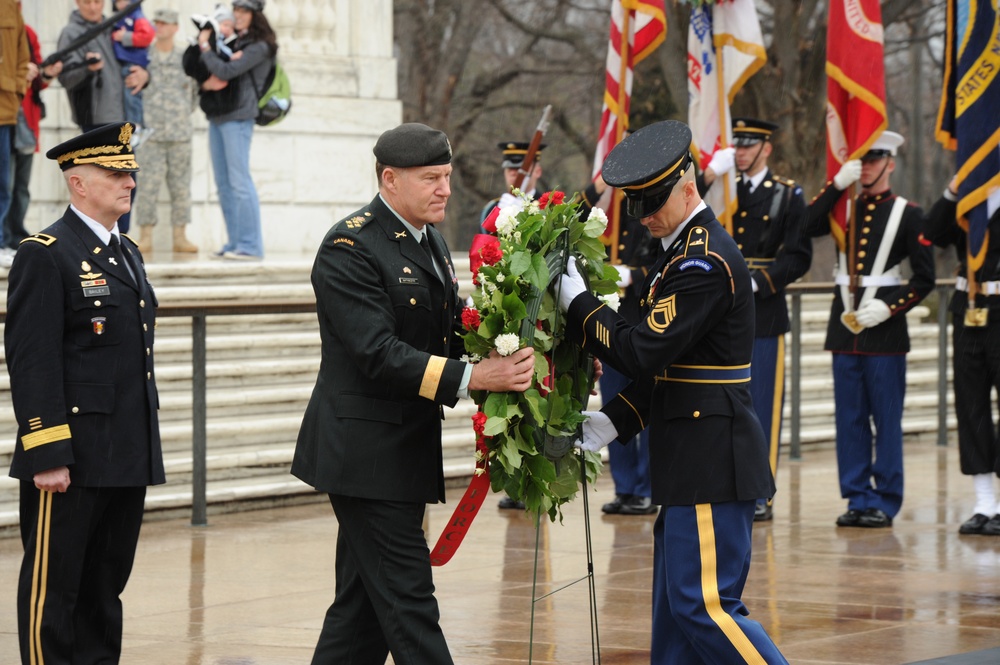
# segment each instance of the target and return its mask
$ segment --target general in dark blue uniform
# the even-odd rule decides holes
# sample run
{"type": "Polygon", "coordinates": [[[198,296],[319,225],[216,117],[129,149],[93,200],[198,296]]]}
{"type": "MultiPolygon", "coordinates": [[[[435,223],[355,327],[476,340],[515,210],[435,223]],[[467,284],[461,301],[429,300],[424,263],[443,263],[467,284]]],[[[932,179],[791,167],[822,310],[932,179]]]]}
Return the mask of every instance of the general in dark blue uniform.
{"type": "Polygon", "coordinates": [[[1000,473],[1000,437],[992,413],[991,394],[995,389],[1000,396],[1000,209],[989,218],[986,250],[977,268],[970,271],[967,233],[957,222],[957,193],[947,190],[930,211],[925,233],[935,245],[954,248],[958,261],[956,289],[950,303],[953,328],[953,380],[961,472],[972,477],[976,499],[972,516],[959,527],[962,534],[1000,535],[1000,506],[997,502],[995,479],[1000,473]]]}
{"type": "Polygon", "coordinates": [[[888,183],[895,164],[894,156],[904,137],[885,131],[860,161],[847,162],[809,206],[808,234],[813,237],[833,233],[838,244],[838,269],[825,346],[833,355],[837,457],[842,497],[848,500],[847,512],[837,519],[838,526],[889,527],[903,502],[902,417],[905,392],[906,355],[910,347],[905,313],[919,303],[934,287],[934,262],[929,241],[923,237],[923,212],[917,206],[893,194],[888,183]],[[857,230],[845,232],[830,221],[830,214],[848,186],[860,178],[861,194],[852,202],[856,207],[857,230]],[[900,271],[903,260],[908,258],[912,273],[908,280],[900,271]],[[851,279],[856,278],[856,288],[851,289],[851,279]]]}
{"type": "Polygon", "coordinates": [[[749,619],[741,598],[749,568],[755,500],[772,497],[774,490],[763,433],[752,406],[749,388],[753,344],[754,304],[750,273],[734,241],[698,196],[690,153],[691,131],[683,123],[668,121],[644,127],[620,143],[609,155],[602,171],[607,184],[624,189],[630,211],[662,242],[664,253],[645,280],[642,321],[634,327],[586,291],[573,265],[561,280],[560,305],[568,310],[567,333],[589,351],[633,379],[631,384],[585,422],[580,447],[594,451],[616,439],[624,441],[649,426],[652,499],[662,505],[654,529],[653,628],[651,658],[654,665],[716,663],[786,663],[760,623],[749,619]]]}
{"type": "Polygon", "coordinates": [[[59,221],[21,243],[9,275],[5,345],[18,433],[10,474],[20,480],[20,530],[25,551],[18,588],[18,628],[23,664],[118,663],[122,634],[121,594],[130,575],[142,519],[146,486],[165,482],[157,415],[158,402],[152,354],[156,301],[136,245],[118,234],[117,219],[128,210],[136,165],[131,148],[132,123],[117,123],[100,127],[51,149],[46,156],[59,162],[69,189],[71,204],[59,221]]]}

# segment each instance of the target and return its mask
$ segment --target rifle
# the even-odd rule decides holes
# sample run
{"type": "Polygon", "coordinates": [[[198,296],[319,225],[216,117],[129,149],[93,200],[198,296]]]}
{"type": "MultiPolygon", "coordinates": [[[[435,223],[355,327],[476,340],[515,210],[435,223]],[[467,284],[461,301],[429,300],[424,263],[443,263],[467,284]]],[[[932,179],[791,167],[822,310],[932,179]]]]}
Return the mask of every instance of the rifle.
{"type": "Polygon", "coordinates": [[[535,161],[536,154],[549,125],[549,117],[552,106],[548,105],[544,108],[542,116],[537,126],[524,158],[518,170],[518,176],[513,186],[515,189],[521,190],[530,173],[535,161]]]}
{"type": "MultiPolygon", "coordinates": [[[[128,6],[87,30],[61,49],[51,54],[41,63],[40,68],[47,67],[62,60],[68,55],[83,46],[133,11],[142,4],[143,0],[135,0],[128,6]]],[[[68,70],[64,66],[64,71],[68,70]]]]}

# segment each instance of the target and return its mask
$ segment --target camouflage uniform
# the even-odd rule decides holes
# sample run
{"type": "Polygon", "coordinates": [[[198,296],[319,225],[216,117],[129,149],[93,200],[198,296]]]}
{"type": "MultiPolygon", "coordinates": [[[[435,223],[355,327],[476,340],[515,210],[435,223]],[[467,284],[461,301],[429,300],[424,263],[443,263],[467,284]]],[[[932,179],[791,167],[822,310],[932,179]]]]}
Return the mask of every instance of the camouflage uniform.
{"type": "Polygon", "coordinates": [[[176,47],[167,54],[153,47],[149,49],[150,82],[144,93],[144,113],[147,126],[156,130],[138,149],[137,159],[143,170],[143,187],[137,188],[135,206],[140,226],[155,225],[157,221],[156,204],[161,182],[166,181],[171,202],[171,225],[185,226],[191,222],[191,199],[190,192],[192,149],[191,140],[193,132],[191,118],[197,96],[197,85],[183,70],[181,61],[183,49],[176,47]]]}

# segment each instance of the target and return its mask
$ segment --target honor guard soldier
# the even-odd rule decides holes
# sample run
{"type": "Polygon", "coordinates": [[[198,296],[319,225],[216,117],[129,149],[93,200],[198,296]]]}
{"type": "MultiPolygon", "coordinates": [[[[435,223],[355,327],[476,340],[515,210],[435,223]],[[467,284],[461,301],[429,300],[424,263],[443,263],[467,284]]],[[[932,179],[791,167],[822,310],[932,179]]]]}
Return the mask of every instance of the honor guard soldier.
{"type": "MultiPolygon", "coordinates": [[[[518,203],[519,199],[510,192],[517,180],[524,160],[531,144],[527,142],[515,142],[502,142],[497,144],[502,156],[501,166],[504,172],[505,186],[505,191],[500,197],[490,200],[481,211],[479,222],[481,227],[483,223],[495,207],[505,208],[510,205],[518,203]]],[[[522,184],[521,191],[530,198],[538,199],[541,193],[537,191],[542,173],[542,167],[540,163],[542,152],[547,144],[541,143],[537,149],[530,173],[522,184]]],[[[485,228],[480,231],[486,233],[485,228]]]]}
{"type": "MultiPolygon", "coordinates": [[[[805,234],[806,206],[801,188],[793,181],[774,174],[766,165],[773,149],[771,136],[778,128],[777,124],[753,118],[734,118],[732,125],[735,165],[739,174],[736,178],[738,207],[733,220],[732,233],[751,273],[752,285],[755,296],[755,332],[751,389],[755,410],[769,444],[769,457],[771,469],[776,478],[782,419],[785,376],[785,334],[790,328],[784,288],[805,274],[811,265],[812,251],[810,238],[805,234]]],[[[755,509],[755,521],[768,521],[773,517],[772,501],[760,501],[755,509]]],[[[715,174],[711,164],[705,175],[706,184],[711,184],[715,174]]]]}
{"type": "MultiPolygon", "coordinates": [[[[642,321],[640,302],[643,295],[642,287],[649,270],[659,257],[660,241],[652,237],[637,217],[629,215],[624,198],[619,205],[617,229],[608,228],[610,235],[604,239],[608,244],[608,259],[619,272],[618,284],[621,296],[618,312],[632,326],[642,321]],[[611,243],[616,244],[616,252],[611,252],[611,243]]],[[[604,514],[645,515],[656,513],[658,507],[652,503],[649,467],[649,432],[647,427],[636,437],[608,448],[610,469],[615,489],[615,498],[601,507],[604,514]]],[[[603,401],[609,401],[629,384],[629,379],[610,365],[605,364],[599,382],[603,401]]],[[[585,218],[608,189],[603,176],[599,175],[584,191],[580,204],[581,218],[585,218]]]]}
{"type": "Polygon", "coordinates": [[[130,123],[112,123],[83,134],[50,149],[45,156],[58,162],[69,190],[70,205],[60,220],[21,243],[8,277],[7,315],[4,342],[18,433],[9,475],[20,481],[20,527],[24,552],[18,588],[18,632],[23,664],[118,663],[122,636],[121,594],[130,575],[143,515],[146,486],[165,482],[157,414],[158,403],[152,354],[156,301],[136,245],[118,232],[117,219],[129,210],[134,172],[139,171],[129,142],[135,127],[130,123]]]}
{"type": "Polygon", "coordinates": [[[589,412],[577,446],[594,452],[616,440],[625,441],[650,426],[650,464],[653,502],[662,505],[654,526],[653,614],[651,660],[654,665],[682,663],[787,663],[758,621],[751,620],[741,598],[750,559],[752,527],[756,500],[773,496],[774,486],[768,463],[766,441],[753,409],[749,387],[753,346],[754,304],[750,273],[735,242],[698,195],[691,153],[691,131],[683,122],[665,121],[642,128],[613,148],[602,167],[606,184],[623,189],[629,210],[660,240],[664,252],[643,284],[642,321],[633,326],[587,291],[573,262],[559,281],[560,306],[567,311],[567,334],[600,359],[634,380],[598,412],[589,412]]]}
{"type": "Polygon", "coordinates": [[[381,134],[374,148],[379,192],[370,204],[334,225],[321,245],[312,270],[323,353],[317,382],[304,416],[292,462],[291,474],[328,495],[339,523],[336,558],[336,598],[327,613],[314,655],[314,663],[383,663],[390,652],[396,665],[453,663],[439,623],[439,609],[433,593],[430,553],[422,526],[426,504],[445,501],[441,434],[442,406],[452,406],[471,390],[523,391],[532,385],[535,360],[530,346],[507,357],[494,356],[472,365],[457,359],[464,354],[458,281],[444,238],[433,226],[443,221],[450,192],[451,147],[445,134],[419,123],[407,123],[381,134]]]}
{"type": "Polygon", "coordinates": [[[994,477],[1000,474],[1000,441],[991,410],[991,393],[995,389],[1000,396],[1000,209],[993,212],[988,222],[986,251],[979,268],[972,273],[970,281],[967,232],[957,223],[957,185],[954,181],[930,210],[925,233],[934,244],[943,247],[954,246],[958,260],[956,288],[950,304],[953,328],[953,380],[961,472],[972,477],[976,500],[972,516],[960,526],[959,533],[966,534],[1000,535],[1000,507],[997,502],[994,477]],[[970,294],[975,292],[974,298],[970,303],[970,294]]]}
{"type": "Polygon", "coordinates": [[[813,238],[830,233],[847,236],[839,244],[836,284],[824,349],[832,352],[834,387],[837,459],[842,497],[848,500],[847,511],[836,519],[837,526],[880,528],[890,526],[903,501],[902,417],[905,392],[906,356],[910,346],[905,313],[918,304],[934,287],[934,261],[929,241],[922,236],[923,214],[919,207],[890,191],[890,178],[895,166],[895,155],[904,138],[895,132],[884,131],[860,160],[847,161],[809,206],[808,234],[813,238]],[[861,193],[855,200],[856,229],[844,231],[830,222],[830,214],[848,186],[860,179],[861,193]],[[912,275],[905,280],[900,263],[909,258],[912,275]]]}

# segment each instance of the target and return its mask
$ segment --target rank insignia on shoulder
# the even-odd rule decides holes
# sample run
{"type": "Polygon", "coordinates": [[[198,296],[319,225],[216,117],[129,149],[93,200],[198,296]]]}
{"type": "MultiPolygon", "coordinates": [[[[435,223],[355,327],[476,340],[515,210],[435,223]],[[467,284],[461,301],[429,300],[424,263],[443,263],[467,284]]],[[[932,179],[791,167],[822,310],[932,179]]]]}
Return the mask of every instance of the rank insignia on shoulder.
{"type": "Polygon", "coordinates": [[[683,262],[678,268],[680,271],[684,271],[689,268],[696,267],[708,272],[712,270],[712,265],[706,261],[699,259],[691,259],[683,262]]]}
{"type": "Polygon", "coordinates": [[[58,239],[54,236],[43,233],[37,233],[22,240],[21,243],[29,241],[37,242],[47,246],[51,245],[58,239]]]}
{"type": "Polygon", "coordinates": [[[368,221],[365,217],[359,216],[355,216],[346,221],[345,223],[348,228],[354,229],[359,228],[363,225],[368,221]]]}

